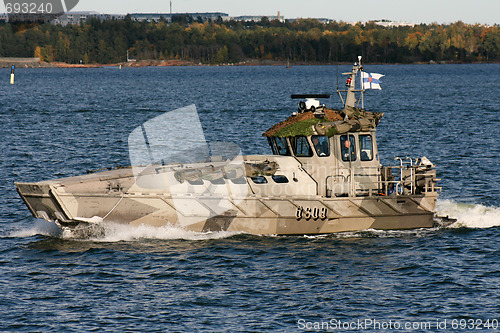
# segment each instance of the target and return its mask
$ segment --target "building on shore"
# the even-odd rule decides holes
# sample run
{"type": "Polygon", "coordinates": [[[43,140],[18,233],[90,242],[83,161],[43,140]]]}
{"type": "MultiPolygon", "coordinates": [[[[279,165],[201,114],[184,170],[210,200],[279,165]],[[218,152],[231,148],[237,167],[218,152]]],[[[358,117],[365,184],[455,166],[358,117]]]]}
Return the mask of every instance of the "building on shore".
{"type": "Polygon", "coordinates": [[[326,24],[331,23],[335,21],[334,19],[324,18],[293,18],[289,19],[286,19],[286,21],[291,22],[295,22],[297,21],[310,19],[319,21],[321,23],[326,24]]]}
{"type": "Polygon", "coordinates": [[[68,25],[79,24],[86,21],[91,18],[95,18],[102,21],[115,19],[117,20],[124,19],[126,15],[120,14],[101,14],[97,12],[93,11],[82,11],[80,12],[69,12],[64,14],[52,21],[53,24],[55,24],[64,26],[68,25]]]}
{"type": "Polygon", "coordinates": [[[249,15],[237,16],[233,16],[223,17],[224,21],[230,21],[230,20],[234,21],[251,22],[249,21],[260,22],[264,17],[266,18],[270,21],[277,20],[281,22],[285,22],[285,18],[281,15],[280,11],[278,11],[276,16],[260,15],[255,16],[249,15]]]}
{"type": "Polygon", "coordinates": [[[178,16],[190,17],[195,20],[199,20],[200,19],[204,22],[212,20],[217,20],[220,16],[220,18],[225,19],[230,16],[229,14],[220,12],[208,12],[204,13],[172,13],[174,14],[166,13],[135,13],[129,14],[132,20],[142,22],[144,21],[149,22],[155,21],[157,22],[163,20],[167,22],[172,22],[172,18],[178,16]]]}
{"type": "Polygon", "coordinates": [[[382,26],[387,28],[398,27],[414,27],[416,23],[412,23],[401,21],[379,20],[373,20],[375,21],[363,22],[362,21],[363,24],[372,22],[376,24],[377,25],[382,26]]]}
{"type": "MultiPolygon", "coordinates": [[[[229,14],[220,12],[205,12],[183,13],[145,13],[117,14],[103,14],[93,11],[81,11],[75,12],[71,11],[60,16],[50,21],[51,23],[64,26],[68,25],[79,24],[86,21],[91,18],[95,18],[102,21],[111,20],[119,20],[124,19],[128,14],[133,21],[144,22],[156,22],[163,21],[171,23],[175,17],[181,17],[190,18],[194,21],[206,22],[221,19],[224,21],[236,21],[251,22],[249,21],[259,22],[265,17],[270,21],[277,20],[281,22],[292,22],[300,20],[309,19],[307,18],[284,18],[278,10],[277,16],[255,15],[229,16],[229,14]]],[[[392,20],[378,20],[354,22],[350,23],[351,25],[373,23],[387,28],[398,27],[413,27],[416,23],[411,23],[399,21],[393,21],[392,20]]],[[[328,18],[308,18],[317,20],[325,25],[336,20],[328,18]]],[[[0,13],[0,21],[9,22],[9,15],[4,13],[0,13]]],[[[26,20],[36,19],[35,15],[32,19],[30,15],[25,15],[26,20]]]]}
{"type": "MultiPolygon", "coordinates": [[[[212,20],[216,20],[220,18],[225,19],[230,16],[226,13],[218,12],[208,12],[204,13],[172,13],[174,14],[166,13],[135,13],[129,14],[132,20],[140,22],[146,21],[147,22],[157,22],[161,21],[172,22],[172,18],[178,16],[190,17],[194,20],[200,20],[204,22],[212,20]]],[[[50,21],[50,23],[63,26],[70,25],[79,24],[86,21],[91,18],[96,18],[102,21],[111,20],[119,20],[123,19],[128,15],[122,14],[103,14],[93,11],[82,11],[76,12],[70,11],[50,21]]],[[[9,14],[0,13],[0,21],[9,22],[9,14]]],[[[35,15],[26,15],[20,19],[31,20],[35,20],[39,17],[35,15]]]]}
{"type": "Polygon", "coordinates": [[[284,18],[279,16],[268,16],[262,15],[264,16],[233,16],[224,18],[225,21],[231,21],[229,20],[238,21],[248,22],[251,21],[258,22],[262,20],[265,16],[269,21],[277,20],[282,22],[286,22],[284,18]]]}
{"type": "MultiPolygon", "coordinates": [[[[15,18],[16,21],[37,21],[42,20],[42,22],[46,22],[50,19],[50,23],[64,26],[68,25],[79,24],[86,21],[91,18],[96,18],[102,20],[100,21],[115,19],[122,19],[126,16],[122,14],[101,14],[97,12],[93,11],[80,11],[76,12],[71,12],[65,13],[53,19],[52,18],[57,15],[47,14],[48,15],[39,14],[26,14],[16,15],[15,18]]],[[[9,22],[9,14],[0,13],[0,21],[9,22]]]]}

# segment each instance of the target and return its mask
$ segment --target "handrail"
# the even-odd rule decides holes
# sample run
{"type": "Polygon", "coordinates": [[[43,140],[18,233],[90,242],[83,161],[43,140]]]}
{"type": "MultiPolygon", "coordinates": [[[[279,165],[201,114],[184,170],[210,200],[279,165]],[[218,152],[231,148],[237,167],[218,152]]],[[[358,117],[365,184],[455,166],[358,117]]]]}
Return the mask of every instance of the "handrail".
{"type": "Polygon", "coordinates": [[[341,191],[348,191],[342,194],[351,196],[396,195],[412,195],[422,193],[436,192],[440,190],[436,183],[440,180],[436,176],[435,169],[421,164],[417,164],[419,159],[413,159],[407,156],[405,160],[396,156],[395,160],[400,162],[399,165],[386,167],[382,166],[372,167],[338,167],[333,169],[333,174],[329,175],[325,178],[325,196],[331,196],[334,188],[330,186],[331,179],[338,178],[340,179],[334,183],[344,183],[346,187],[341,191]],[[359,177],[378,177],[378,180],[370,180],[370,182],[364,182],[359,177]],[[349,168],[349,176],[342,175],[338,174],[340,170],[345,170],[349,168]],[[396,175],[392,172],[399,169],[396,175]],[[356,184],[356,180],[362,181],[356,184]],[[371,171],[376,170],[376,174],[371,171]],[[369,186],[363,188],[363,185],[369,186]],[[356,185],[360,184],[361,188],[356,185]]]}
{"type": "Polygon", "coordinates": [[[332,193],[331,192],[332,190],[328,188],[328,179],[331,178],[337,177],[346,179],[347,178],[343,175],[330,175],[326,177],[325,182],[325,196],[327,197],[331,197],[332,193]],[[330,194],[329,192],[330,190],[330,194]]]}
{"type": "Polygon", "coordinates": [[[406,159],[409,160],[410,160],[410,164],[411,168],[409,168],[410,170],[410,190],[413,195],[414,193],[414,186],[415,178],[414,171],[415,171],[413,167],[413,162],[412,158],[411,158],[407,156],[406,159]]]}

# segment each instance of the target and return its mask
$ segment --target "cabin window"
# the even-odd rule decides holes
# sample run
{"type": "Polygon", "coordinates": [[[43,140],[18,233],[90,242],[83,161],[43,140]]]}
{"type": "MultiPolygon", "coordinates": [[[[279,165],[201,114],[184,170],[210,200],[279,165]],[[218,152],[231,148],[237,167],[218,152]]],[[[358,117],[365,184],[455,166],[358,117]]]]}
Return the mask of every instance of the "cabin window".
{"type": "Polygon", "coordinates": [[[372,161],[373,159],[373,149],[372,136],[370,135],[361,135],[359,136],[360,146],[360,157],[361,161],[372,161]]]}
{"type": "Polygon", "coordinates": [[[263,176],[254,176],[256,177],[251,177],[252,181],[256,184],[264,184],[268,183],[266,178],[263,176]]]}
{"type": "Polygon", "coordinates": [[[226,180],[225,182],[224,178],[216,178],[218,179],[213,179],[209,180],[211,184],[217,185],[221,185],[226,184],[226,180]]]}
{"type": "Polygon", "coordinates": [[[199,179],[195,180],[187,180],[190,185],[204,185],[204,183],[202,179],[199,179]]]}
{"type": "Polygon", "coordinates": [[[312,150],[308,142],[306,137],[302,136],[300,136],[291,138],[290,139],[295,156],[300,157],[310,157],[313,155],[312,150]]]}
{"type": "Polygon", "coordinates": [[[321,136],[316,135],[312,136],[312,142],[317,155],[317,156],[321,157],[325,157],[330,156],[329,142],[328,137],[324,136],[321,136]]]}
{"type": "Polygon", "coordinates": [[[287,177],[283,175],[273,175],[272,178],[274,181],[274,182],[279,183],[287,183],[289,182],[287,177]]]}
{"type": "Polygon", "coordinates": [[[355,137],[352,135],[342,135],[340,138],[341,146],[341,150],[342,160],[345,161],[356,161],[356,154],[355,137]]]}
{"type": "Polygon", "coordinates": [[[273,149],[273,153],[276,155],[290,156],[291,155],[288,146],[286,139],[287,138],[279,137],[275,137],[277,138],[273,138],[275,145],[272,145],[273,149]]]}
{"type": "Polygon", "coordinates": [[[232,178],[230,179],[233,184],[239,184],[237,185],[245,184],[247,183],[245,178],[243,177],[239,177],[241,178],[232,178]]]}

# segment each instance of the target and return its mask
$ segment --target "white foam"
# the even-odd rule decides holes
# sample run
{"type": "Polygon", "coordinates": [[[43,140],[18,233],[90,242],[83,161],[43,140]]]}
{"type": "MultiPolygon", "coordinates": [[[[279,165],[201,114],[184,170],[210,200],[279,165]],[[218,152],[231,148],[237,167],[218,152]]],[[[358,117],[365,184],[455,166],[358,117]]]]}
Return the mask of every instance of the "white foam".
{"type": "MultiPolygon", "coordinates": [[[[109,242],[132,241],[142,240],[146,239],[157,240],[198,240],[221,239],[231,237],[241,233],[235,232],[222,231],[216,232],[196,232],[183,229],[179,227],[169,226],[156,227],[145,225],[135,226],[111,223],[104,223],[104,234],[91,239],[91,240],[101,242],[109,242]]],[[[72,234],[68,233],[63,236],[64,237],[72,238],[72,234]]]]}
{"type": "Polygon", "coordinates": [[[328,237],[328,234],[320,234],[318,235],[305,235],[302,237],[309,239],[322,239],[328,237]]]}
{"type": "Polygon", "coordinates": [[[30,228],[14,231],[9,235],[12,237],[26,238],[38,235],[51,236],[57,237],[61,235],[61,229],[54,223],[39,219],[35,219],[34,225],[30,228]]]}
{"type": "Polygon", "coordinates": [[[95,229],[97,232],[90,231],[87,235],[82,238],[82,233],[65,228],[61,229],[55,223],[35,218],[33,227],[12,231],[9,236],[12,237],[26,238],[38,235],[57,237],[64,239],[79,240],[89,240],[99,242],[109,242],[134,241],[147,239],[160,240],[203,240],[228,238],[242,233],[238,232],[221,231],[217,232],[199,232],[189,231],[178,227],[170,226],[156,227],[144,225],[138,226],[125,225],[107,222],[102,224],[103,228],[99,233],[99,229],[95,229]]]}
{"type": "Polygon", "coordinates": [[[440,228],[423,228],[404,230],[389,230],[371,229],[364,229],[366,230],[348,232],[344,232],[333,234],[332,237],[344,239],[343,238],[349,239],[350,238],[389,238],[412,237],[417,237],[415,238],[425,237],[431,233],[439,229],[440,228]]]}
{"type": "Polygon", "coordinates": [[[457,219],[457,222],[451,225],[450,228],[459,228],[463,227],[470,228],[488,228],[500,226],[500,207],[490,207],[478,204],[474,204],[458,203],[451,200],[438,200],[436,207],[437,215],[442,216],[448,216],[457,219]]]}

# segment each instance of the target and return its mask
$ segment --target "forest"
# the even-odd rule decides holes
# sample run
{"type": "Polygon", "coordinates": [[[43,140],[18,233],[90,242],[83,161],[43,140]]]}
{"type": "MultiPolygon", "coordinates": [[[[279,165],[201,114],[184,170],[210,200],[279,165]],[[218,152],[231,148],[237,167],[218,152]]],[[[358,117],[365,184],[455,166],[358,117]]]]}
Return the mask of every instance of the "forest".
{"type": "Polygon", "coordinates": [[[164,22],[135,22],[128,16],[122,20],[106,20],[90,19],[77,25],[62,26],[51,24],[44,24],[15,32],[9,23],[0,23],[0,57],[40,57],[44,62],[89,63],[107,64],[127,61],[127,53],[138,60],[147,59],[165,60],[170,59],[179,59],[206,64],[238,63],[249,59],[314,63],[352,62],[359,55],[363,55],[365,62],[376,63],[456,62],[500,62],[500,26],[469,25],[460,21],[452,24],[422,24],[411,27],[383,27],[372,22],[364,24],[351,24],[343,22],[322,23],[313,19],[282,22],[265,18],[258,22],[225,21],[219,20],[204,22],[188,17],[175,17],[172,23],[164,22]]]}

